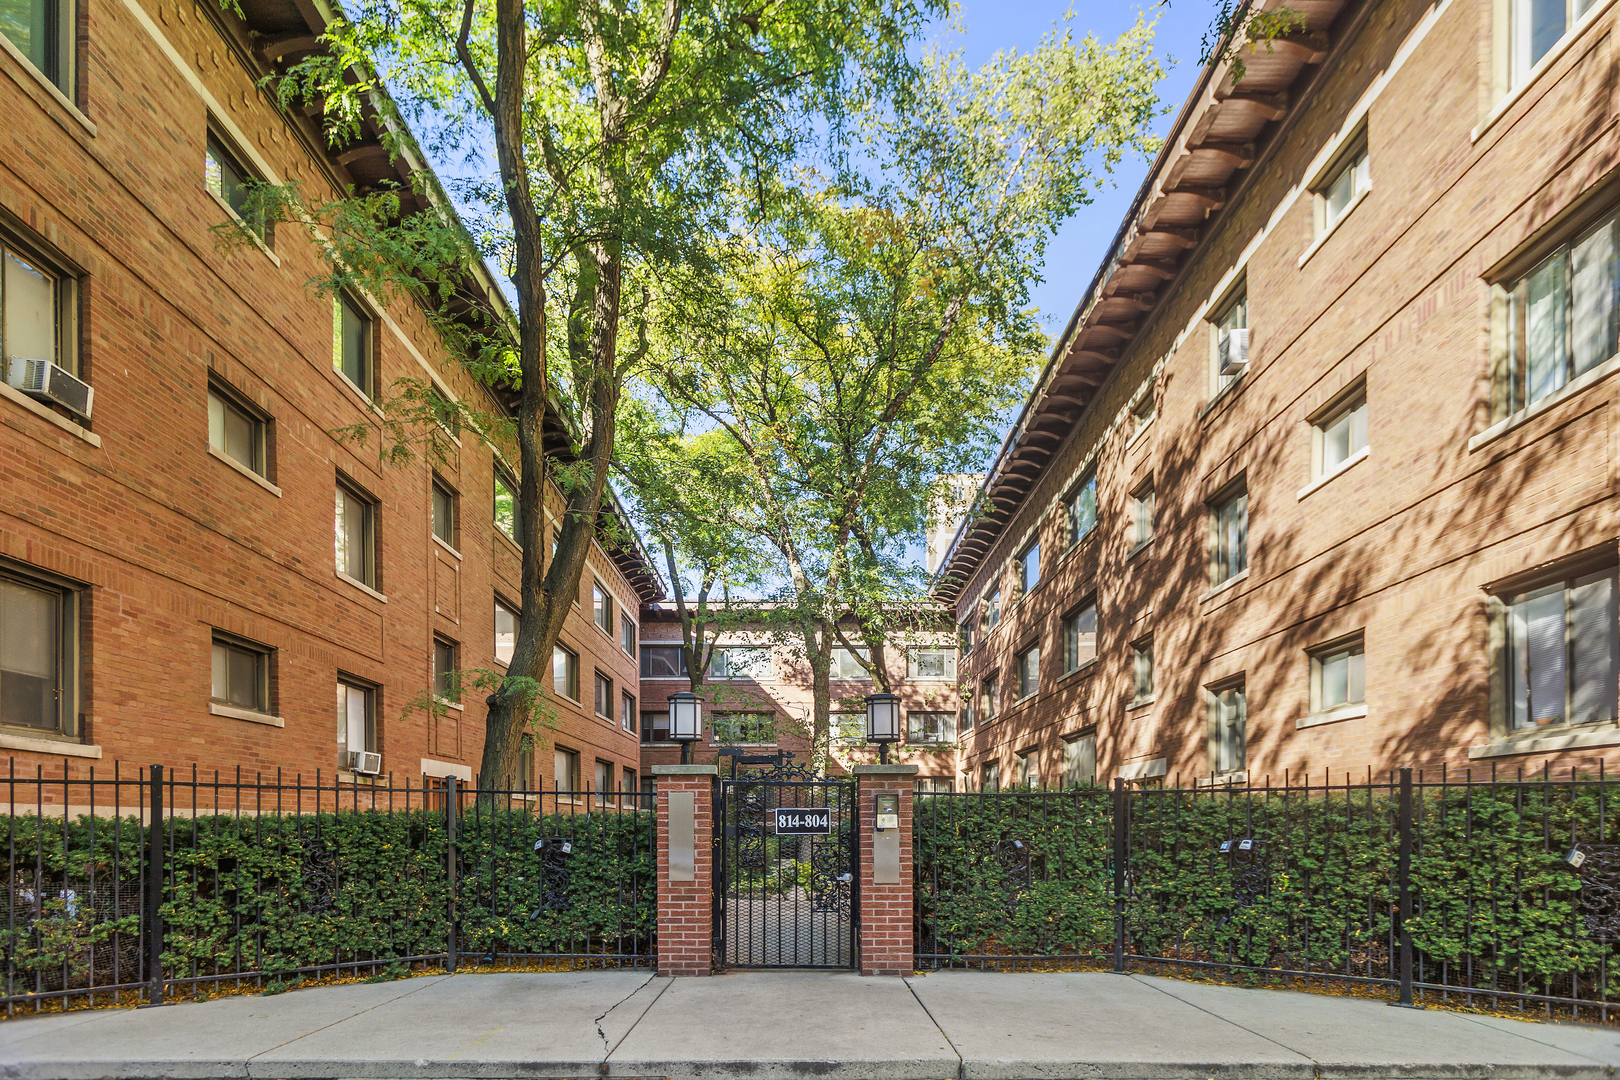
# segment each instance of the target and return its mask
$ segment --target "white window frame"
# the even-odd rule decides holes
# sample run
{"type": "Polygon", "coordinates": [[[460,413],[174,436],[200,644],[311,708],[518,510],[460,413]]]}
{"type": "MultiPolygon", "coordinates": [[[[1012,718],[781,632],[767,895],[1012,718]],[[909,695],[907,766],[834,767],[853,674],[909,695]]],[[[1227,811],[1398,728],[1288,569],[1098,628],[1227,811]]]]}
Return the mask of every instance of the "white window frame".
{"type": "Polygon", "coordinates": [[[1096,735],[1093,731],[1080,734],[1064,737],[1063,742],[1062,773],[1061,787],[1066,788],[1096,786],[1096,735]],[[1080,767],[1089,760],[1089,769],[1080,767]],[[1079,773],[1087,773],[1083,778],[1079,773]]]}
{"type": "Polygon", "coordinates": [[[1094,596],[1061,617],[1059,629],[1061,634],[1063,675],[1070,674],[1095,661],[1098,656],[1098,605],[1094,596]],[[1088,657],[1080,658],[1083,631],[1081,625],[1089,612],[1090,618],[1091,649],[1088,657]]]}
{"type": "Polygon", "coordinates": [[[1217,313],[1210,321],[1210,367],[1212,379],[1211,399],[1218,397],[1233,385],[1247,372],[1251,346],[1249,301],[1246,280],[1240,280],[1218,306],[1217,313]],[[1223,355],[1229,356],[1232,369],[1229,374],[1223,374],[1223,355]]]}
{"type": "Polygon", "coordinates": [[[1365,712],[1365,643],[1363,633],[1356,633],[1312,648],[1309,653],[1310,671],[1310,706],[1312,714],[1333,713],[1358,709],[1365,712]],[[1328,679],[1327,667],[1344,656],[1346,665],[1346,700],[1331,703],[1327,702],[1325,689],[1328,679]]]}
{"type": "Polygon", "coordinates": [[[220,382],[212,379],[208,382],[207,399],[209,426],[209,446],[217,455],[225,457],[243,469],[265,480],[270,480],[269,455],[269,421],[260,410],[246,403],[241,396],[220,382]],[[227,427],[233,413],[249,425],[249,452],[246,461],[232,452],[227,427]]]}
{"type": "Polygon", "coordinates": [[[1207,688],[1209,706],[1209,769],[1212,776],[1226,776],[1246,770],[1246,678],[1240,677],[1226,680],[1207,688]]]}
{"type": "Polygon", "coordinates": [[[79,327],[79,296],[82,273],[32,240],[7,230],[0,230],[0,382],[6,382],[12,358],[45,359],[83,381],[79,327]],[[53,353],[49,357],[21,356],[6,340],[6,277],[11,271],[11,262],[50,281],[52,292],[52,310],[54,322],[51,331],[53,353]]]}
{"type": "Polygon", "coordinates": [[[1336,397],[1330,404],[1316,413],[1310,421],[1312,466],[1311,473],[1313,481],[1324,480],[1355,465],[1369,453],[1368,402],[1365,381],[1360,381],[1349,391],[1336,397]],[[1345,425],[1347,451],[1340,460],[1330,465],[1328,459],[1330,437],[1341,424],[1345,425]]]}
{"type": "Polygon", "coordinates": [[[517,637],[521,626],[521,617],[518,608],[496,595],[494,599],[493,623],[494,631],[492,654],[496,663],[504,667],[509,665],[511,657],[501,658],[500,632],[501,612],[508,614],[512,620],[512,642],[511,649],[515,651],[517,637]]]}
{"type": "Polygon", "coordinates": [[[1015,702],[1021,702],[1037,695],[1040,691],[1040,666],[1041,648],[1039,642],[1035,642],[1015,655],[1015,667],[1018,695],[1015,702]]]}
{"type": "Polygon", "coordinates": [[[1245,480],[1226,488],[1223,493],[1209,504],[1210,540],[1210,587],[1217,587],[1237,579],[1246,573],[1249,567],[1250,533],[1249,498],[1245,480]],[[1234,547],[1230,533],[1231,519],[1241,520],[1241,544],[1234,547]]]}
{"type": "Polygon", "coordinates": [[[582,705],[579,669],[580,665],[579,653],[559,643],[553,649],[551,688],[554,695],[582,705]],[[561,689],[557,688],[559,659],[563,664],[562,678],[566,686],[561,689]]]}

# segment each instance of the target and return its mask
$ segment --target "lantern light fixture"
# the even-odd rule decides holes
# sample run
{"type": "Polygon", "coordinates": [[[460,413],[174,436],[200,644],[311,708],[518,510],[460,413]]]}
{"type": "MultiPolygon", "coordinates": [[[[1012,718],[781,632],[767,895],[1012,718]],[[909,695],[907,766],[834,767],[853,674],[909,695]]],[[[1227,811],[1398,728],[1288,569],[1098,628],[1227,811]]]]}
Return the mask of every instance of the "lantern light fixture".
{"type": "Polygon", "coordinates": [[[900,699],[895,695],[888,693],[874,693],[866,697],[866,742],[879,744],[880,762],[887,763],[888,744],[900,741],[900,699]]]}

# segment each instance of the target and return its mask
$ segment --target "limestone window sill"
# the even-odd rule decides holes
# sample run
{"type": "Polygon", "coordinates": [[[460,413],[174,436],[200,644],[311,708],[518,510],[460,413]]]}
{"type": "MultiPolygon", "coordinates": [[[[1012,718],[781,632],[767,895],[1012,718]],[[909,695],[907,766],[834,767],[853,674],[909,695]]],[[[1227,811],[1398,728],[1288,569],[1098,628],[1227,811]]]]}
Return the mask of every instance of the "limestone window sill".
{"type": "Polygon", "coordinates": [[[1156,418],[1156,414],[1150,418],[1137,430],[1128,438],[1125,448],[1127,452],[1133,449],[1137,444],[1151,429],[1156,418]]]}
{"type": "Polygon", "coordinates": [[[243,465],[235,459],[210,445],[208,452],[213,457],[254,482],[278,498],[282,498],[282,489],[251,469],[243,465]]]}
{"type": "Polygon", "coordinates": [[[435,535],[430,534],[435,544],[459,561],[463,560],[463,556],[458,550],[435,535]]]}
{"type": "Polygon", "coordinates": [[[1235,770],[1222,773],[1217,773],[1205,778],[1195,779],[1195,787],[1217,787],[1244,784],[1248,783],[1248,775],[1246,770],[1235,770]]]}
{"type": "Polygon", "coordinates": [[[1300,716],[1296,721],[1296,730],[1354,719],[1365,718],[1368,714],[1366,703],[1359,703],[1300,716]]]}
{"type": "Polygon", "coordinates": [[[209,706],[210,714],[281,728],[286,727],[284,718],[257,711],[210,701],[209,706]]]}
{"type": "Polygon", "coordinates": [[[1581,375],[1556,391],[1489,427],[1468,440],[1468,451],[1472,452],[1492,441],[1518,428],[1570,398],[1582,392],[1620,369],[1620,353],[1581,375]]]}
{"type": "Polygon", "coordinates": [[[1134,699],[1127,704],[1126,711],[1132,711],[1148,707],[1155,703],[1156,697],[1154,694],[1144,698],[1134,699]]]}
{"type": "Polygon", "coordinates": [[[353,578],[340,570],[335,570],[334,573],[337,578],[358,589],[383,603],[387,603],[387,596],[362,582],[353,578]]]}
{"type": "Polygon", "coordinates": [[[1134,560],[1138,555],[1144,551],[1151,549],[1154,537],[1149,538],[1133,546],[1126,555],[1126,562],[1134,560]]]}
{"type": "MultiPolygon", "coordinates": [[[[494,530],[495,535],[509,547],[521,559],[523,554],[521,546],[513,540],[497,525],[494,530]]],[[[573,606],[577,608],[579,606],[576,600],[573,606]]]]}
{"type": "Polygon", "coordinates": [[[41,753],[57,756],[97,759],[102,758],[102,749],[100,745],[87,744],[61,739],[34,737],[4,733],[0,733],[0,748],[20,751],[41,753]]]}
{"type": "Polygon", "coordinates": [[[1471,143],[1475,143],[1539,81],[1564,53],[1570,50],[1586,29],[1612,4],[1614,0],[1602,0],[1581,15],[1574,26],[1570,27],[1561,40],[1548,51],[1528,74],[1521,84],[1505,95],[1492,109],[1485,119],[1472,129],[1470,136],[1471,143]]]}
{"type": "Polygon", "coordinates": [[[371,395],[364,389],[350,379],[348,375],[335,365],[333,371],[342,386],[357,397],[364,406],[380,418],[384,416],[382,410],[372,399],[371,395]]]}
{"type": "Polygon", "coordinates": [[[1364,447],[1344,460],[1332,472],[1328,473],[1302,488],[1296,495],[1296,500],[1302,500],[1363,461],[1367,459],[1370,453],[1370,447],[1364,447]]]}
{"type": "Polygon", "coordinates": [[[0,50],[6,53],[52,97],[59,106],[64,109],[93,137],[97,135],[97,127],[59,88],[4,36],[0,34],[0,50]]]}
{"type": "Polygon", "coordinates": [[[1362,203],[1372,189],[1370,184],[1353,197],[1335,221],[1316,238],[1299,258],[1296,267],[1301,268],[1320,250],[1358,206],[1362,203]]]}
{"type": "Polygon", "coordinates": [[[437,705],[458,711],[463,711],[464,707],[461,703],[455,702],[441,697],[435,696],[434,700],[437,705]]]}
{"type": "Polygon", "coordinates": [[[1083,673],[1092,673],[1100,662],[1101,656],[1095,656],[1078,665],[1073,669],[1064,673],[1059,677],[1058,682],[1060,683],[1079,676],[1083,673]]]}
{"type": "Polygon", "coordinates": [[[1210,417],[1222,403],[1232,398],[1247,384],[1249,372],[1252,365],[1252,353],[1251,362],[1245,365],[1243,370],[1237,373],[1228,384],[1215,393],[1200,412],[1200,423],[1207,423],[1210,417]]]}
{"type": "Polygon", "coordinates": [[[1247,566],[1243,571],[1214,586],[1199,598],[1200,602],[1207,601],[1233,588],[1247,579],[1249,575],[1249,570],[1247,566]]]}
{"type": "Polygon", "coordinates": [[[1468,749],[1471,760],[1595,747],[1620,745],[1620,728],[1609,721],[1595,724],[1571,725],[1557,725],[1519,730],[1468,749]]]}
{"type": "Polygon", "coordinates": [[[244,226],[244,230],[253,241],[256,247],[277,267],[281,266],[281,261],[276,253],[266,245],[262,238],[250,228],[246,224],[234,208],[211,189],[205,188],[210,196],[234,221],[244,226]]]}
{"type": "MultiPolygon", "coordinates": [[[[72,435],[99,449],[102,445],[102,440],[100,436],[44,406],[4,382],[0,380],[0,398],[8,399],[34,415],[46,420],[72,435]]],[[[0,42],[4,41],[4,37],[0,37],[0,42]]]]}

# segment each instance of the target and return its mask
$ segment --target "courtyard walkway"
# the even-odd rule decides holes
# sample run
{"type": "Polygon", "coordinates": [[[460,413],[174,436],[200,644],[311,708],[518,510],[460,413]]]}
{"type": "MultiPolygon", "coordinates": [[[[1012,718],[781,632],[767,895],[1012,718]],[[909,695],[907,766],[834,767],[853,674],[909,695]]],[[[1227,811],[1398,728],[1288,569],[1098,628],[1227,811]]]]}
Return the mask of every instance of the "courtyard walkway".
{"type": "Polygon", "coordinates": [[[111,1010],[0,1021],[0,1078],[376,1077],[381,1078],[631,1077],[870,1080],[1149,1078],[1422,1078],[1611,1077],[1620,1061],[1620,1029],[1592,1025],[1538,1024],[1434,1010],[1410,1011],[1362,1000],[1093,973],[1019,975],[951,972],[902,979],[808,972],[748,973],[672,980],[631,972],[463,974],[289,992],[143,1010],[111,1010]]]}

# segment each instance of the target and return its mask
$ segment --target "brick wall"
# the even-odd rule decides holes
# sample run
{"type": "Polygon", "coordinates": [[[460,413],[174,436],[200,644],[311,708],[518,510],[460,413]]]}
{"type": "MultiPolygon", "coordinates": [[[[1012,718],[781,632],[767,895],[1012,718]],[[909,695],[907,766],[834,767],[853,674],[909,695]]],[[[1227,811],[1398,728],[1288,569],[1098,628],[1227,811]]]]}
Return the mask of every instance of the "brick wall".
{"type": "MultiPolygon", "coordinates": [[[[82,0],[87,60],[78,83],[83,123],[8,53],[0,50],[0,208],[10,234],[43,247],[82,275],[82,369],[96,396],[89,430],[43,416],[10,396],[0,397],[0,557],[9,573],[54,575],[78,587],[85,603],[81,622],[83,739],[32,754],[38,732],[0,729],[0,752],[17,755],[20,767],[152,762],[254,773],[335,771],[335,684],[340,672],[377,686],[377,746],[395,779],[478,766],[487,691],[469,691],[439,718],[411,705],[430,693],[433,635],[456,642],[462,668],[494,670],[494,596],[518,597],[519,553],[492,525],[493,452],[467,433],[436,472],[459,495],[460,525],[454,551],[431,538],[429,465],[380,463],[381,420],[362,395],[332,368],[332,305],[306,285],[324,271],[317,250],[298,227],[278,227],[272,249],[220,250],[211,230],[226,214],[202,184],[208,123],[228,125],[271,177],[300,181],[315,199],[354,179],[323,152],[320,132],[302,115],[281,113],[256,86],[251,44],[240,21],[182,0],[82,0]],[[210,712],[211,633],[217,628],[273,649],[271,706],[284,728],[210,712]],[[212,378],[271,418],[269,488],[209,454],[206,394],[212,378]],[[377,596],[334,575],[334,488],[340,473],[377,499],[377,596]],[[367,435],[362,444],[332,434],[355,425],[367,435]]],[[[589,620],[592,571],[614,591],[616,607],[636,618],[642,599],[602,550],[595,549],[562,638],[581,655],[582,704],[558,702],[556,730],[541,730],[536,772],[550,781],[549,742],[578,751],[585,780],[598,759],[636,768],[640,742],[613,717],[596,718],[590,695],[597,667],[635,693],[637,664],[589,620]]],[[[483,412],[501,406],[446,358],[421,313],[402,302],[378,309],[373,351],[383,394],[401,380],[430,378],[483,412]]]]}
{"type": "Polygon", "coordinates": [[[674,766],[656,766],[651,770],[657,784],[657,963],[660,976],[708,976],[713,970],[714,869],[713,814],[716,770],[711,766],[674,766]],[[669,835],[670,795],[684,791],[695,795],[694,850],[694,881],[671,881],[669,863],[669,835]]]}

